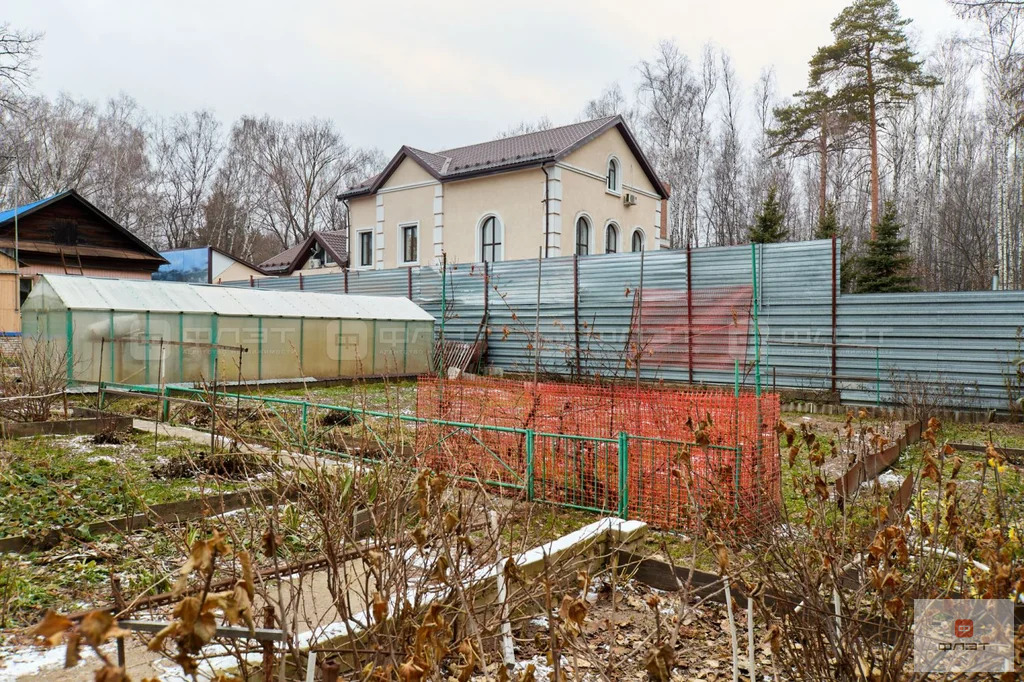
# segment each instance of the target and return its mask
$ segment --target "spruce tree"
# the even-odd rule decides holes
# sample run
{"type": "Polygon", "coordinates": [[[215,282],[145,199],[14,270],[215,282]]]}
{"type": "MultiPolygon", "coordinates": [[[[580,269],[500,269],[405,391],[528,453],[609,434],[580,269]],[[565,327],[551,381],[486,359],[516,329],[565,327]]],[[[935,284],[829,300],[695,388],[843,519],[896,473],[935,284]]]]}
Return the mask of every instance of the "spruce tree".
{"type": "Polygon", "coordinates": [[[901,226],[897,218],[895,206],[891,202],[886,204],[884,213],[876,229],[876,237],[868,243],[867,252],[859,261],[857,288],[858,293],[891,293],[916,291],[910,271],[912,259],[909,253],[909,240],[900,236],[901,226]]]}
{"type": "Polygon", "coordinates": [[[837,211],[834,201],[827,201],[824,206],[824,209],[819,217],[818,225],[815,231],[814,239],[830,239],[839,236],[839,231],[837,211]]]}
{"type": "Polygon", "coordinates": [[[751,243],[773,243],[785,241],[789,233],[784,226],[784,214],[777,198],[777,188],[773,186],[768,189],[768,194],[762,205],[761,209],[755,217],[755,222],[748,232],[751,243]]]}

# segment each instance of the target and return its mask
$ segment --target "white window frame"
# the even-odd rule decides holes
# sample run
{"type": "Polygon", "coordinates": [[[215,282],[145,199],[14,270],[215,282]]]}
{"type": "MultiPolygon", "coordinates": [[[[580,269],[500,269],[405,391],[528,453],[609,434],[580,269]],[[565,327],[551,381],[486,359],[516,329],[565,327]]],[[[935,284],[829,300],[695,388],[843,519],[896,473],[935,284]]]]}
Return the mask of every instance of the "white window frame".
{"type": "Polygon", "coordinates": [[[398,222],[397,229],[397,245],[396,262],[398,267],[418,266],[420,261],[420,253],[422,245],[420,225],[419,221],[398,222]],[[416,231],[416,258],[412,261],[405,261],[405,249],[404,230],[409,227],[415,227],[416,231]]]}
{"type": "Polygon", "coordinates": [[[641,240],[641,251],[646,251],[646,234],[642,227],[635,227],[632,231],[630,235],[630,252],[639,253],[639,251],[633,251],[633,241],[635,236],[639,233],[641,240]]]}
{"type": "Polygon", "coordinates": [[[603,237],[604,241],[604,249],[603,254],[608,254],[608,231],[610,227],[614,227],[616,236],[615,239],[615,251],[612,253],[621,253],[622,237],[622,230],[617,220],[610,219],[605,222],[603,237]]]}
{"type": "Polygon", "coordinates": [[[595,234],[594,221],[588,213],[584,212],[578,212],[574,218],[573,223],[573,253],[578,255],[578,246],[579,242],[578,237],[578,223],[581,218],[585,218],[589,224],[588,245],[588,251],[587,256],[594,255],[595,249],[595,234]]]}
{"type": "Polygon", "coordinates": [[[505,260],[505,250],[506,242],[504,234],[504,221],[498,212],[493,211],[482,214],[476,224],[475,249],[475,255],[474,260],[477,262],[484,262],[482,258],[483,254],[483,236],[482,232],[484,223],[487,219],[493,217],[496,222],[496,228],[498,231],[498,238],[500,242],[498,258],[492,262],[500,262],[505,260]]]}
{"type": "Polygon", "coordinates": [[[623,186],[623,181],[622,176],[623,166],[619,158],[616,155],[612,154],[607,157],[604,176],[605,184],[605,192],[617,197],[621,197],[623,186]],[[616,167],[616,172],[615,185],[612,189],[608,187],[608,171],[613,162],[616,167]]]}
{"type": "Polygon", "coordinates": [[[350,268],[354,270],[367,270],[374,269],[376,260],[375,230],[372,226],[368,228],[363,228],[355,230],[356,258],[350,268]],[[365,233],[370,233],[370,261],[368,265],[363,265],[361,257],[362,255],[361,251],[362,243],[361,235],[365,233]]]}

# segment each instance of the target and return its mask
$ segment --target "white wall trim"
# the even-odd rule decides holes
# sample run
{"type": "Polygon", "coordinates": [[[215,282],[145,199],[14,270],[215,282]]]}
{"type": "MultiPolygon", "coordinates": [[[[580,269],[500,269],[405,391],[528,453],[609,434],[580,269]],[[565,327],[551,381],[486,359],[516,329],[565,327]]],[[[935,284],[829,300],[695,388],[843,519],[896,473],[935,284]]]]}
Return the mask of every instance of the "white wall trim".
{"type": "Polygon", "coordinates": [[[590,227],[588,239],[588,255],[595,255],[595,222],[589,213],[585,211],[580,211],[574,216],[572,224],[572,253],[575,254],[577,246],[577,225],[580,218],[586,218],[590,227]]]}
{"type": "Polygon", "coordinates": [[[443,186],[439,183],[435,186],[433,204],[434,225],[433,234],[433,254],[436,265],[440,265],[444,251],[444,243],[443,239],[444,235],[444,219],[443,215],[444,211],[444,205],[443,186]]]}
{"type": "Polygon", "coordinates": [[[607,235],[608,227],[614,225],[616,229],[616,253],[623,253],[622,245],[623,247],[623,231],[621,226],[617,220],[613,219],[607,219],[604,225],[603,239],[605,243],[605,247],[603,253],[607,253],[607,235]]]}
{"type": "Polygon", "coordinates": [[[663,199],[656,194],[649,192],[646,190],[642,189],[623,183],[623,190],[650,198],[659,202],[663,199]]]}
{"type": "MultiPolygon", "coordinates": [[[[563,162],[557,162],[556,167],[570,171],[599,181],[603,183],[607,192],[607,177],[603,176],[583,168],[563,162]]],[[[622,191],[627,191],[653,199],[660,201],[661,197],[654,193],[644,189],[638,188],[620,181],[622,191]]],[[[622,165],[620,159],[620,175],[622,172],[622,165]]]]}
{"type": "Polygon", "coordinates": [[[384,198],[381,194],[375,196],[376,206],[376,232],[374,240],[374,246],[376,253],[374,269],[384,269],[385,241],[385,221],[384,198]]]}
{"type": "Polygon", "coordinates": [[[423,236],[419,221],[407,221],[396,224],[396,267],[405,267],[418,266],[420,262],[420,257],[422,246],[422,240],[423,236]],[[408,262],[404,260],[404,249],[403,228],[412,226],[416,226],[416,259],[408,262]]]}
{"type": "Polygon", "coordinates": [[[355,270],[370,270],[374,268],[375,256],[375,228],[372,226],[368,227],[354,229],[355,237],[353,243],[355,246],[355,250],[354,258],[350,253],[350,269],[355,270]],[[360,237],[361,233],[371,233],[370,265],[362,265],[360,260],[361,252],[361,242],[360,237]]]}
{"type": "MultiPolygon", "coordinates": [[[[561,255],[562,215],[562,201],[563,195],[562,188],[561,169],[558,165],[548,168],[547,181],[547,196],[548,200],[546,210],[547,232],[547,257],[556,257],[561,255]]],[[[542,245],[544,244],[545,217],[542,217],[541,231],[542,245]]]]}
{"type": "Polygon", "coordinates": [[[496,218],[498,227],[500,231],[500,237],[501,243],[499,257],[496,262],[504,261],[504,256],[506,244],[505,237],[506,233],[504,220],[497,211],[489,211],[482,214],[476,222],[474,243],[475,247],[473,262],[482,262],[482,228],[484,220],[492,216],[496,218]]]}
{"type": "Polygon", "coordinates": [[[389,187],[383,187],[378,190],[376,194],[383,194],[431,186],[438,186],[442,183],[436,180],[430,180],[389,187]]]}

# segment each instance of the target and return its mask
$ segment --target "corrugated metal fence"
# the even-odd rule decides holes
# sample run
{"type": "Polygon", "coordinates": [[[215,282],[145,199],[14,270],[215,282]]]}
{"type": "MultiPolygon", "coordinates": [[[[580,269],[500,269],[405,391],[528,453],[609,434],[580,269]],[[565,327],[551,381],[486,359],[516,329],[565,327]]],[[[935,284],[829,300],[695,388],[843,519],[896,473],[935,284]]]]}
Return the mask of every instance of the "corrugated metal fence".
{"type": "MultiPolygon", "coordinates": [[[[487,333],[487,363],[508,372],[573,375],[627,378],[639,374],[642,379],[730,385],[735,381],[732,358],[739,360],[742,385],[754,384],[755,341],[753,291],[757,292],[763,386],[839,393],[843,402],[858,404],[941,403],[963,407],[1008,409],[1008,381],[1015,372],[1020,327],[1024,324],[1024,292],[933,292],[909,294],[838,295],[833,309],[833,284],[839,277],[830,240],[793,243],[651,252],[504,262],[449,265],[445,279],[445,338],[472,341],[487,333]],[[717,307],[733,318],[701,343],[701,326],[689,316],[699,314],[717,307]],[[540,277],[540,311],[538,316],[538,269],[540,277]]],[[[233,282],[226,285],[286,290],[409,296],[440,320],[442,277],[439,267],[365,271],[233,282]]],[[[715,327],[705,316],[703,330],[715,327]]]]}

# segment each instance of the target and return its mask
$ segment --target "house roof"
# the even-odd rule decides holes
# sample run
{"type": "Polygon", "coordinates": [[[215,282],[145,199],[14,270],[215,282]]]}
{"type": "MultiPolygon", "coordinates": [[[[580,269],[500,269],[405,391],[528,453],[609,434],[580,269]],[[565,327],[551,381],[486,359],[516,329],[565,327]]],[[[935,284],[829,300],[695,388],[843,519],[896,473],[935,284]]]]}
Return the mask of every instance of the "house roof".
{"type": "Polygon", "coordinates": [[[347,242],[347,234],[345,230],[335,230],[331,231],[315,231],[303,241],[270,258],[259,264],[258,269],[267,274],[280,275],[287,275],[302,267],[309,258],[310,250],[314,243],[318,244],[334,258],[335,262],[342,264],[346,263],[348,259],[347,242]]]}
{"type": "Polygon", "coordinates": [[[340,200],[374,193],[382,186],[405,158],[413,159],[440,182],[506,171],[558,161],[611,128],[617,127],[655,189],[663,198],[667,198],[667,192],[620,115],[616,115],[549,129],[431,153],[404,145],[382,172],[355,185],[339,195],[340,200]]]}
{"type": "Polygon", "coordinates": [[[264,272],[262,268],[243,258],[236,256],[225,250],[213,245],[203,245],[191,247],[179,247],[170,249],[166,249],[160,252],[163,255],[171,254],[184,251],[201,250],[217,253],[235,262],[262,273],[264,272]]]}
{"type": "MultiPolygon", "coordinates": [[[[164,263],[168,262],[158,252],[118,223],[79,194],[73,188],[33,202],[16,207],[0,211],[0,229],[14,223],[15,215],[20,220],[47,206],[68,198],[75,200],[93,213],[102,221],[127,239],[148,257],[143,259],[152,259],[164,263]]],[[[28,241],[23,243],[19,241],[19,249],[30,250],[28,241]]],[[[84,247],[79,247],[79,251],[84,254],[84,247]]],[[[133,258],[140,259],[137,255],[133,258]]]]}

